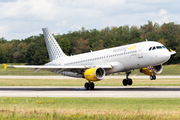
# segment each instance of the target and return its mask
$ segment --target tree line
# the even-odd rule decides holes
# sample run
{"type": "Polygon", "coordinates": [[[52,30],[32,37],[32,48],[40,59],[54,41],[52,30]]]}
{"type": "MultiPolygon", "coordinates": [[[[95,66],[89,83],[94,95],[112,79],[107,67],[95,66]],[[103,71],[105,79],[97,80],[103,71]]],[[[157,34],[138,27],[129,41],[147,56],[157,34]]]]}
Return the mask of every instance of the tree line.
{"type": "MultiPolygon", "coordinates": [[[[172,49],[177,52],[166,64],[180,64],[180,53],[178,52],[180,49],[180,25],[173,22],[165,23],[162,25],[148,21],[148,23],[143,25],[138,28],[137,26],[133,26],[129,27],[128,25],[117,27],[107,27],[101,30],[93,29],[87,30],[83,27],[78,31],[70,31],[66,34],[59,35],[61,34],[53,35],[61,47],[65,54],[69,55],[73,55],[81,53],[89,52],[90,50],[94,51],[106,48],[110,48],[118,46],[130,44],[147,40],[150,41],[157,41],[165,45],[168,49],[172,49]]],[[[43,34],[40,34],[36,36],[31,36],[25,39],[18,40],[14,39],[8,42],[4,37],[0,38],[0,63],[25,63],[30,64],[41,65],[47,63],[49,59],[43,34]]]]}

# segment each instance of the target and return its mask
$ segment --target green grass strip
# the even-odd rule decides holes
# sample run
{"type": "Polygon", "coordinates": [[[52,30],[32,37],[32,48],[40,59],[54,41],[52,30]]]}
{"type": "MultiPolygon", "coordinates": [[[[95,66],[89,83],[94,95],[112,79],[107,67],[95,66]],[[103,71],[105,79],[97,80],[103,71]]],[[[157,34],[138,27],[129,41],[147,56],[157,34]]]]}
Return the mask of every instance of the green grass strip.
{"type": "MultiPolygon", "coordinates": [[[[0,86],[84,86],[84,83],[88,81],[84,79],[0,79],[0,86]]],[[[166,78],[168,79],[160,78],[156,78],[158,79],[151,81],[153,80],[147,79],[133,79],[133,85],[131,86],[180,86],[180,79],[176,78],[166,78]]],[[[123,86],[122,81],[124,79],[105,79],[97,82],[93,82],[95,83],[95,86],[123,86]]]]}
{"type": "Polygon", "coordinates": [[[180,119],[180,98],[38,98],[40,97],[34,98],[23,98],[13,97],[9,98],[5,97],[0,97],[0,119],[180,119]]]}

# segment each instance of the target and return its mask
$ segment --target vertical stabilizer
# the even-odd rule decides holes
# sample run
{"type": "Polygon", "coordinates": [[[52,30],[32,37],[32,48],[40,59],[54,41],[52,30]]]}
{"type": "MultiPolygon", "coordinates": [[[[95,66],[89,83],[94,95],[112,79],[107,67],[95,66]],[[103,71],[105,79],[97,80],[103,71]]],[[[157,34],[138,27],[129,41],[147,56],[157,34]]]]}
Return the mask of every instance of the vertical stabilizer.
{"type": "Polygon", "coordinates": [[[65,57],[66,56],[55,39],[51,33],[50,32],[48,28],[42,28],[42,29],[44,36],[48,52],[50,60],[50,61],[57,60],[59,58],[65,57]]]}

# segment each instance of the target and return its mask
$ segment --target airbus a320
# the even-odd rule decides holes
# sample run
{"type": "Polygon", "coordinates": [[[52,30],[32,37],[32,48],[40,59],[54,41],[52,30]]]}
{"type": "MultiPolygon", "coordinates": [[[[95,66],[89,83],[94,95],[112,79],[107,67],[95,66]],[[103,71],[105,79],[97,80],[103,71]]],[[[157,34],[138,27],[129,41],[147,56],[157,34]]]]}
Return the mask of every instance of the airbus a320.
{"type": "Polygon", "coordinates": [[[72,77],[85,78],[88,82],[85,83],[85,89],[94,89],[94,82],[103,80],[106,75],[122,72],[126,72],[126,78],[122,82],[124,86],[131,85],[133,84],[133,80],[129,78],[129,75],[133,69],[140,69],[140,72],[145,73],[143,74],[149,75],[151,80],[156,80],[156,75],[161,73],[163,69],[162,64],[169,60],[171,56],[177,52],[170,50],[170,51],[162,44],[158,42],[152,41],[148,41],[131,44],[102,50],[96,51],[70,56],[65,55],[61,48],[53,36],[47,28],[42,28],[48,52],[50,60],[51,61],[42,66],[38,66],[36,65],[32,66],[28,65],[10,65],[7,67],[22,68],[27,68],[36,72],[43,70],[52,72],[63,75],[72,77]]]}

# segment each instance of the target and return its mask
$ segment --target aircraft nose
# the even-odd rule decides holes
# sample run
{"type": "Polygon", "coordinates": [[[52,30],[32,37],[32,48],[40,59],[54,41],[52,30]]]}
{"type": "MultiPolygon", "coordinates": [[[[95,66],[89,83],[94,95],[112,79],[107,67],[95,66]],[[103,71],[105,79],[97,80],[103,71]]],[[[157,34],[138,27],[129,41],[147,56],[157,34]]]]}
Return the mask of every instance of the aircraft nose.
{"type": "Polygon", "coordinates": [[[161,53],[161,57],[164,61],[168,61],[169,60],[171,55],[169,51],[167,50],[161,53]]]}

